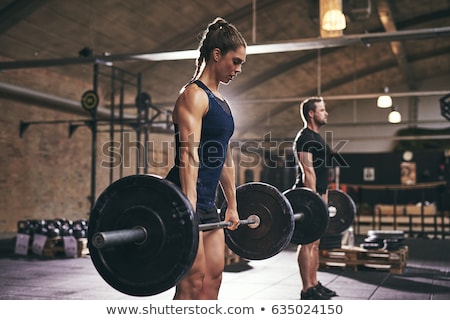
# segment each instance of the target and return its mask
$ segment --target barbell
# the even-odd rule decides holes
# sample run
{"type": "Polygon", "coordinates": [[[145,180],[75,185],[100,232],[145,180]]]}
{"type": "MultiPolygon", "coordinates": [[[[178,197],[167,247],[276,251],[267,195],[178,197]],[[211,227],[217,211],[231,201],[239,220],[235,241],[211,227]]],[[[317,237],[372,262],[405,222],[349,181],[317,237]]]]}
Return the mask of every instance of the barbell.
{"type": "MultiPolygon", "coordinates": [[[[225,228],[230,225],[224,221],[216,223],[198,224],[191,204],[178,186],[158,176],[145,174],[128,176],[115,181],[102,192],[91,210],[88,226],[88,246],[91,258],[96,269],[105,281],[114,288],[126,294],[137,296],[147,296],[161,293],[175,286],[192,266],[198,249],[199,231],[220,228],[224,228],[226,242],[229,248],[244,259],[259,260],[270,258],[285,249],[290,242],[304,244],[319,239],[333,223],[333,218],[329,215],[327,206],[320,196],[305,188],[294,189],[283,193],[271,185],[260,182],[250,182],[237,187],[236,194],[241,227],[233,231],[225,228]]],[[[335,218],[339,212],[341,216],[354,216],[354,211],[348,214],[340,213],[341,199],[337,198],[335,218]]],[[[223,221],[226,210],[226,201],[219,210],[223,221]]],[[[344,224],[339,219],[335,224],[344,231],[344,224]]],[[[334,193],[330,191],[329,197],[334,193]]]]}

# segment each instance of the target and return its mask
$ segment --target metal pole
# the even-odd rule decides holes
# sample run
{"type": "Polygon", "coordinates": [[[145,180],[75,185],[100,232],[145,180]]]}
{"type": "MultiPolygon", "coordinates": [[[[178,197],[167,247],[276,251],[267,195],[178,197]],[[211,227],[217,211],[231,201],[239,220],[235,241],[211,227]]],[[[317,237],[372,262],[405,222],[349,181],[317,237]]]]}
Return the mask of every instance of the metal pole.
{"type": "MultiPolygon", "coordinates": [[[[115,103],[115,68],[111,67],[111,104],[110,108],[111,106],[110,128],[109,135],[110,139],[109,143],[113,144],[114,140],[114,125],[115,103]]],[[[109,170],[110,184],[114,181],[114,166],[115,162],[113,156],[114,158],[114,152],[112,146],[110,149],[110,166],[109,170]]]]}
{"type": "MultiPolygon", "coordinates": [[[[96,194],[96,173],[97,151],[97,112],[95,108],[92,112],[92,117],[93,119],[91,129],[92,136],[91,153],[91,192],[90,194],[91,210],[94,206],[96,194]]],[[[98,64],[94,64],[93,89],[96,93],[98,90],[98,64]]]]}
{"type": "MultiPolygon", "coordinates": [[[[122,70],[120,73],[120,84],[121,82],[120,91],[120,100],[119,111],[120,135],[120,149],[121,161],[123,161],[124,153],[124,145],[123,147],[124,141],[123,133],[124,131],[124,79],[124,74],[122,70]]],[[[123,177],[123,163],[120,163],[119,170],[119,178],[123,177]]]]}

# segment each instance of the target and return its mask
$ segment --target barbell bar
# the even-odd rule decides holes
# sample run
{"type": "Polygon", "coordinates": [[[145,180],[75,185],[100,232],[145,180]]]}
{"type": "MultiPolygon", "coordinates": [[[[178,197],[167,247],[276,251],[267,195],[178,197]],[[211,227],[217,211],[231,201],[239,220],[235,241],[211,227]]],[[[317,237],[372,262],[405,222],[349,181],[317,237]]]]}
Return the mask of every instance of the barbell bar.
{"type": "MultiPolygon", "coordinates": [[[[148,233],[145,227],[141,226],[135,226],[134,228],[101,232],[95,233],[92,238],[92,245],[99,249],[119,245],[131,244],[140,245],[147,241],[148,233]]],[[[205,231],[215,229],[228,227],[232,225],[232,223],[228,221],[223,221],[215,223],[200,224],[198,227],[198,231],[205,231]]],[[[251,228],[256,228],[259,224],[260,219],[256,216],[253,216],[249,219],[239,221],[240,225],[247,225],[251,228]]]]}
{"type": "MultiPolygon", "coordinates": [[[[98,249],[119,245],[133,244],[138,245],[144,244],[148,237],[148,231],[142,226],[135,226],[134,228],[101,232],[95,233],[92,237],[92,245],[98,249]]],[[[220,221],[222,222],[201,224],[197,227],[199,231],[204,231],[228,227],[232,225],[232,222],[228,221],[220,221]]],[[[260,223],[260,218],[256,215],[252,215],[247,219],[243,220],[239,220],[239,225],[245,225],[249,228],[253,229],[258,227],[260,223]]],[[[300,221],[304,219],[305,215],[302,213],[296,213],[294,216],[294,221],[300,221]]]]}

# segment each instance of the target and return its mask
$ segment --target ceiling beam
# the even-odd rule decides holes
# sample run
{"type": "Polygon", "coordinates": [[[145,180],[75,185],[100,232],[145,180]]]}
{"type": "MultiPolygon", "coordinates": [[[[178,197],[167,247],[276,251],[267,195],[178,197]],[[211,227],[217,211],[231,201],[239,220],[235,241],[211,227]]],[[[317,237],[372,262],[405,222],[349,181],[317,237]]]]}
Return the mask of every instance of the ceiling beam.
{"type": "MultiPolygon", "coordinates": [[[[164,42],[162,46],[159,46],[160,48],[187,47],[191,46],[193,40],[196,40],[196,38],[192,37],[192,31],[190,28],[186,28],[186,31],[181,34],[177,34],[169,40],[164,42]]],[[[235,25],[237,25],[241,22],[246,22],[253,13],[253,3],[250,3],[238,8],[233,12],[225,14],[223,18],[235,25]]],[[[278,0],[257,0],[257,13],[269,12],[269,14],[274,7],[279,5],[278,0]]],[[[139,72],[143,73],[147,72],[151,72],[155,66],[154,64],[147,64],[143,66],[145,67],[139,69],[139,72]]]]}
{"type": "MultiPolygon", "coordinates": [[[[416,90],[416,84],[415,77],[409,64],[407,58],[407,54],[402,42],[398,41],[393,41],[389,43],[393,54],[396,59],[400,70],[406,83],[407,83],[410,90],[416,90]]],[[[379,18],[386,32],[396,32],[397,29],[390,6],[387,0],[377,0],[377,9],[379,18]]]]}
{"type": "MultiPolygon", "coordinates": [[[[313,52],[294,59],[283,64],[278,64],[271,69],[263,72],[260,76],[254,77],[254,79],[250,80],[236,88],[234,92],[238,95],[242,93],[247,93],[247,91],[256,86],[261,84],[266,81],[275,77],[300,65],[305,64],[316,59],[317,59],[317,53],[313,52]]],[[[450,9],[446,10],[433,12],[402,21],[397,22],[398,29],[402,29],[414,27],[416,25],[425,23],[439,19],[447,18],[450,13],[450,9]]],[[[338,48],[321,49],[321,55],[324,56],[332,53],[340,49],[338,48]]],[[[373,33],[381,33],[384,29],[379,28],[369,31],[373,33]]],[[[390,65],[385,67],[390,69],[390,65]]],[[[345,79],[339,79],[341,82],[345,79]]]]}
{"type": "MultiPolygon", "coordinates": [[[[438,28],[431,28],[391,32],[369,33],[352,35],[335,38],[320,38],[292,40],[288,42],[280,42],[247,46],[247,55],[303,51],[327,48],[331,48],[347,46],[357,44],[369,45],[372,43],[388,41],[397,41],[425,39],[429,39],[432,37],[450,37],[450,27],[442,27],[438,28]]],[[[29,60],[6,62],[0,62],[0,70],[28,68],[46,67],[68,65],[111,62],[118,61],[161,61],[192,60],[198,58],[198,49],[189,50],[149,53],[136,53],[102,56],[65,58],[42,60],[29,60]]]]}
{"type": "Polygon", "coordinates": [[[0,10],[0,34],[2,34],[38,9],[48,1],[46,0],[35,0],[31,1],[27,0],[15,0],[10,3],[6,6],[0,10]]]}

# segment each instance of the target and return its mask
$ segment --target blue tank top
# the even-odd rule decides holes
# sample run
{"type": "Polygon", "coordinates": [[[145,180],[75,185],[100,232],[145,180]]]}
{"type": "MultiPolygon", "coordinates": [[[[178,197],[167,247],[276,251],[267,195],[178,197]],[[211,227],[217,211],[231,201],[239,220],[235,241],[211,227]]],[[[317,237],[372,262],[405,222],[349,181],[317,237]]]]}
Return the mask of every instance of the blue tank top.
{"type": "MultiPolygon", "coordinates": [[[[197,184],[197,207],[204,209],[208,209],[215,206],[216,191],[221,173],[226,157],[228,145],[230,139],[234,131],[234,121],[229,107],[226,101],[217,98],[201,81],[197,80],[193,82],[204,90],[208,96],[209,106],[207,113],[203,116],[199,152],[199,166],[197,184]]],[[[180,154],[180,145],[178,124],[174,124],[176,149],[175,158],[175,165],[169,172],[166,178],[181,187],[179,174],[180,154]]]]}

